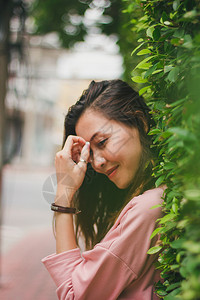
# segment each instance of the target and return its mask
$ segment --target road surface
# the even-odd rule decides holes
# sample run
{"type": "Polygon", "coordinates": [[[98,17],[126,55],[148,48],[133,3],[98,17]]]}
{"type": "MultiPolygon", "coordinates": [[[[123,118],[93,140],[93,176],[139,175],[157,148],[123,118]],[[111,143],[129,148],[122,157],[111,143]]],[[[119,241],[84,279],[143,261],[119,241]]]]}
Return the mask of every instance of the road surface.
{"type": "MultiPolygon", "coordinates": [[[[13,166],[5,166],[3,173],[3,191],[2,195],[3,205],[3,220],[1,228],[1,261],[0,292],[0,299],[9,300],[56,300],[56,287],[40,260],[47,255],[55,252],[55,242],[52,231],[52,213],[50,209],[50,204],[43,197],[43,193],[49,192],[44,190],[44,183],[51,178],[54,172],[54,168],[44,168],[13,166]]],[[[55,186],[47,186],[50,194],[49,202],[51,202],[55,186]]]]}

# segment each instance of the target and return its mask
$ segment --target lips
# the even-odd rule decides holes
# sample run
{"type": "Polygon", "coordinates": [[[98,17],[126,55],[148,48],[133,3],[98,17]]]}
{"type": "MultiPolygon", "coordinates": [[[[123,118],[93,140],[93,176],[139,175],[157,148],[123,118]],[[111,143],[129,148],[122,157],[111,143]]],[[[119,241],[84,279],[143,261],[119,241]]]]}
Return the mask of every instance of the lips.
{"type": "Polygon", "coordinates": [[[108,170],[107,169],[106,175],[108,176],[114,171],[118,168],[118,164],[117,166],[113,167],[108,170]]]}

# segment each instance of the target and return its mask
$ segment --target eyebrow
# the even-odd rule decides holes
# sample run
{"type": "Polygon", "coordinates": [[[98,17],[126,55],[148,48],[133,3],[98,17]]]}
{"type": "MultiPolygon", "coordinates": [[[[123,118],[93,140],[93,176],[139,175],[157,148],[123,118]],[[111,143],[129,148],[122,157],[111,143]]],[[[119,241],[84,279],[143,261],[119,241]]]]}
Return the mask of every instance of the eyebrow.
{"type": "Polygon", "coordinates": [[[99,131],[98,131],[94,134],[93,135],[90,140],[91,143],[95,137],[101,134],[103,134],[103,132],[99,131]]]}

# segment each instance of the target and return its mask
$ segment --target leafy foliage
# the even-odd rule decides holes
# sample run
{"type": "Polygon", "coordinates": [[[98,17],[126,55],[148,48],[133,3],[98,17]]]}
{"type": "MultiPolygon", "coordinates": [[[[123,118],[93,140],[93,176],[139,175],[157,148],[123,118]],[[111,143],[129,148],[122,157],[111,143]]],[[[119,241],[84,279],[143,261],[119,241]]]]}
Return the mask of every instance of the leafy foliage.
{"type": "Polygon", "coordinates": [[[160,149],[158,161],[154,169],[154,175],[157,179],[155,185],[166,184],[167,186],[163,209],[165,213],[164,217],[158,221],[161,227],[151,236],[160,233],[162,244],[149,250],[149,254],[158,252],[162,249],[157,267],[161,270],[161,275],[165,282],[157,284],[157,292],[160,297],[167,300],[180,299],[186,300],[199,299],[200,295],[200,162],[199,142],[200,138],[200,44],[200,3],[196,0],[177,0],[173,1],[159,0],[128,0],[123,2],[127,7],[124,12],[133,19],[131,31],[137,40],[139,38],[137,46],[132,52],[133,61],[136,55],[143,58],[135,67],[131,74],[132,79],[140,88],[139,93],[144,95],[153,110],[153,114],[157,127],[151,130],[150,134],[155,136],[154,141],[154,146],[160,149]],[[137,19],[139,10],[142,17],[137,19]]]}

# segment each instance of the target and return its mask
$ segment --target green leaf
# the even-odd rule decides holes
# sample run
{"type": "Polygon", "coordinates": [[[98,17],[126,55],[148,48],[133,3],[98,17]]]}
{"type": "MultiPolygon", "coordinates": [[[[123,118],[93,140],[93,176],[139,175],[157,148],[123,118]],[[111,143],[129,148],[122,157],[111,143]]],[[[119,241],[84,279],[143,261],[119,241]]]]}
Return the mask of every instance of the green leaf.
{"type": "Polygon", "coordinates": [[[190,241],[186,241],[184,244],[184,248],[187,249],[190,253],[197,254],[197,256],[200,252],[200,244],[196,242],[190,241]]]}
{"type": "Polygon", "coordinates": [[[200,190],[198,189],[190,189],[189,191],[189,189],[185,191],[184,194],[186,199],[194,200],[196,201],[200,201],[200,190]]]}
{"type": "Polygon", "coordinates": [[[152,129],[148,134],[148,135],[152,135],[161,133],[161,130],[159,129],[152,129]]]}
{"type": "Polygon", "coordinates": [[[144,42],[139,45],[132,51],[131,56],[140,48],[144,45],[144,42]]]}
{"type": "Polygon", "coordinates": [[[173,9],[175,12],[178,8],[180,4],[180,0],[176,0],[174,1],[173,2],[173,9]]]}
{"type": "Polygon", "coordinates": [[[192,37],[188,34],[184,36],[184,44],[182,46],[188,49],[194,48],[193,47],[193,42],[192,37]]]}
{"type": "Polygon", "coordinates": [[[145,79],[140,76],[135,76],[131,78],[132,80],[133,81],[137,83],[146,83],[147,81],[147,79],[145,79]]]}
{"type": "Polygon", "coordinates": [[[182,220],[177,223],[177,228],[178,228],[182,229],[186,227],[188,223],[188,220],[182,220]]]}
{"type": "Polygon", "coordinates": [[[180,238],[176,240],[171,243],[170,242],[170,246],[174,249],[178,249],[182,248],[185,241],[185,240],[186,239],[180,238]]]}
{"type": "MultiPolygon", "coordinates": [[[[152,56],[148,57],[144,59],[139,63],[138,63],[134,69],[134,70],[138,68],[140,69],[144,67],[145,66],[146,67],[147,66],[147,62],[153,58],[155,56],[152,56]]],[[[148,66],[150,66],[149,64],[148,66]]]]}
{"type": "Polygon", "coordinates": [[[167,292],[164,290],[158,289],[157,291],[156,289],[156,293],[160,296],[164,296],[167,295],[167,292]]]}
{"type": "Polygon", "coordinates": [[[148,20],[148,16],[146,15],[145,15],[138,20],[140,21],[147,21],[148,20]]]}
{"type": "Polygon", "coordinates": [[[179,288],[178,288],[174,290],[163,299],[168,300],[176,300],[177,298],[175,296],[180,293],[181,289],[179,288]]]}
{"type": "Polygon", "coordinates": [[[167,287],[166,291],[170,291],[173,290],[181,285],[181,282],[177,282],[173,284],[172,284],[167,287]]]}
{"type": "Polygon", "coordinates": [[[140,96],[144,94],[149,88],[151,88],[150,84],[149,86],[143,87],[143,88],[139,90],[139,94],[140,96]]]}
{"type": "Polygon", "coordinates": [[[162,227],[158,227],[160,228],[155,229],[151,235],[150,238],[151,239],[155,236],[160,232],[162,231],[162,227]]]}
{"type": "Polygon", "coordinates": [[[165,25],[169,26],[173,24],[169,21],[164,21],[164,25],[165,25]]]}
{"type": "Polygon", "coordinates": [[[159,224],[163,224],[175,218],[176,216],[176,214],[172,213],[165,215],[162,219],[161,217],[159,224]]]}
{"type": "Polygon", "coordinates": [[[155,29],[154,26],[153,27],[149,27],[146,32],[147,36],[151,37],[153,40],[153,33],[155,29]]]}
{"type": "Polygon", "coordinates": [[[183,38],[184,36],[184,29],[183,28],[179,28],[176,30],[175,31],[173,35],[175,37],[179,38],[183,38]]]}
{"type": "Polygon", "coordinates": [[[163,10],[161,20],[160,18],[161,23],[163,23],[168,20],[169,16],[168,18],[168,15],[165,10],[163,10]]]}
{"type": "Polygon", "coordinates": [[[152,67],[147,70],[144,76],[144,78],[146,78],[152,74],[156,69],[157,68],[157,64],[154,64],[152,67]]]}
{"type": "Polygon", "coordinates": [[[168,106],[173,107],[174,107],[182,104],[187,101],[186,100],[185,98],[183,99],[181,99],[172,103],[168,106]]]}
{"type": "Polygon", "coordinates": [[[162,184],[165,178],[165,175],[163,175],[161,176],[156,180],[155,185],[157,187],[161,185],[161,182],[162,184]]]}
{"type": "Polygon", "coordinates": [[[176,215],[178,211],[178,209],[179,208],[177,204],[177,203],[173,203],[172,206],[172,210],[176,215]]]}
{"type": "Polygon", "coordinates": [[[183,255],[184,257],[186,252],[182,250],[181,252],[180,250],[176,256],[176,260],[178,264],[179,263],[181,262],[181,258],[183,255]]]}
{"type": "Polygon", "coordinates": [[[147,70],[153,65],[149,62],[148,64],[148,62],[146,63],[138,64],[137,67],[138,69],[147,70]]]}
{"type": "Polygon", "coordinates": [[[162,207],[162,204],[158,204],[153,206],[149,209],[153,209],[157,208],[162,207]]]}
{"type": "Polygon", "coordinates": [[[150,248],[147,252],[147,254],[151,254],[149,255],[154,254],[158,252],[162,249],[162,246],[157,246],[150,248]]]}
{"type": "Polygon", "coordinates": [[[165,223],[165,227],[163,227],[162,233],[165,233],[169,231],[173,228],[176,228],[177,227],[177,223],[172,221],[169,223],[169,221],[166,225],[165,223]]]}
{"type": "Polygon", "coordinates": [[[183,18],[187,19],[191,19],[197,16],[197,11],[195,10],[190,10],[192,11],[187,11],[183,16],[183,18]]]}
{"type": "Polygon", "coordinates": [[[180,68],[179,67],[176,67],[172,68],[172,69],[169,73],[167,77],[167,79],[171,82],[175,82],[177,80],[180,68]]]}
{"type": "Polygon", "coordinates": [[[179,270],[182,277],[187,278],[188,275],[187,271],[185,267],[181,267],[179,270]]]}
{"type": "Polygon", "coordinates": [[[170,268],[171,270],[175,270],[179,268],[181,266],[178,264],[173,264],[175,265],[171,265],[170,268]]]}
{"type": "Polygon", "coordinates": [[[176,164],[172,162],[169,162],[165,163],[163,167],[164,167],[165,170],[169,170],[175,168],[176,166],[176,164]]]}
{"type": "Polygon", "coordinates": [[[144,49],[140,51],[137,53],[138,56],[148,54],[152,52],[148,49],[144,49]]]}
{"type": "Polygon", "coordinates": [[[179,45],[179,40],[180,42],[179,38],[172,38],[174,39],[170,39],[172,40],[170,41],[172,45],[177,46],[179,45]]]}
{"type": "Polygon", "coordinates": [[[172,70],[173,68],[173,66],[171,65],[168,65],[164,66],[164,73],[166,73],[172,70]]]}
{"type": "Polygon", "coordinates": [[[167,138],[173,134],[168,131],[166,131],[162,133],[161,136],[162,137],[165,139],[166,138],[167,138]]]}
{"type": "Polygon", "coordinates": [[[195,141],[196,139],[193,133],[186,129],[184,129],[180,127],[171,127],[173,128],[169,128],[168,131],[172,133],[176,136],[177,136],[183,140],[190,141],[195,141]]]}
{"type": "Polygon", "coordinates": [[[161,72],[162,71],[164,70],[162,69],[157,69],[159,70],[155,70],[152,74],[153,75],[161,72]]]}

